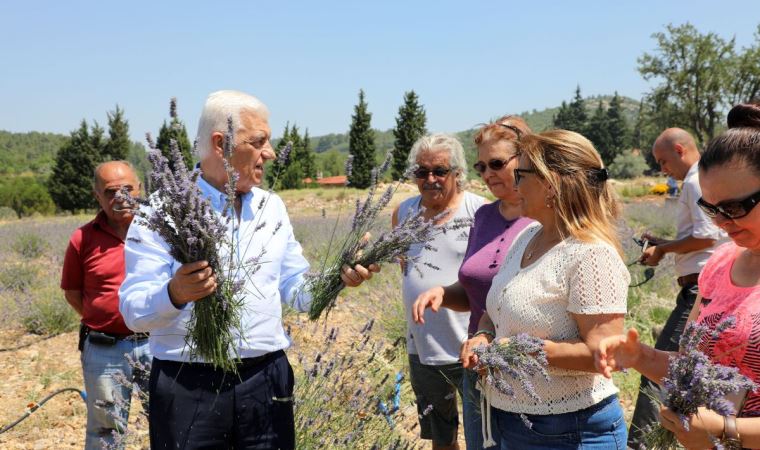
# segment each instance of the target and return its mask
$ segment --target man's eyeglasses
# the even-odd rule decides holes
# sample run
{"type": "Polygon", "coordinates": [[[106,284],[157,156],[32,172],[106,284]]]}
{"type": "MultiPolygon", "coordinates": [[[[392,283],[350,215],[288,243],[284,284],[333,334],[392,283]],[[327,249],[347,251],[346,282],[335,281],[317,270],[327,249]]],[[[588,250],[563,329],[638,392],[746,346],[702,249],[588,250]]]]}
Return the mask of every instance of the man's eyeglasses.
{"type": "Polygon", "coordinates": [[[431,173],[438,178],[443,178],[447,176],[451,172],[451,168],[440,167],[436,167],[432,169],[421,167],[414,171],[415,177],[419,179],[427,179],[431,173]]]}
{"type": "Polygon", "coordinates": [[[514,173],[515,185],[518,185],[520,182],[524,177],[523,173],[536,173],[536,171],[532,169],[524,169],[516,168],[515,170],[514,168],[514,173]]]}
{"type": "Polygon", "coordinates": [[[722,202],[716,205],[711,204],[705,201],[701,197],[697,202],[698,206],[711,218],[715,218],[719,213],[728,219],[737,219],[747,216],[751,211],[760,201],[760,191],[757,192],[742,200],[722,202]]]}
{"type": "Polygon", "coordinates": [[[504,166],[508,164],[511,158],[506,160],[496,159],[491,159],[486,163],[479,161],[472,166],[478,173],[483,174],[486,170],[487,167],[494,171],[502,170],[504,166]]]}

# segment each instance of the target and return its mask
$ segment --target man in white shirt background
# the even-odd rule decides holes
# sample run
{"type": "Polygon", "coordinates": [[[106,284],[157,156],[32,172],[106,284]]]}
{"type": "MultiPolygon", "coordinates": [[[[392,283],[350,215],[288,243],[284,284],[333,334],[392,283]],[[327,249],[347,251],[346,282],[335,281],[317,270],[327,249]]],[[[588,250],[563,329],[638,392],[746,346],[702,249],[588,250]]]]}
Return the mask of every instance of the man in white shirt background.
{"type": "MultiPolygon", "coordinates": [[[[655,345],[656,350],[676,351],[688,317],[698,293],[698,275],[720,240],[725,236],[712,221],[697,205],[697,200],[702,196],[698,178],[698,165],[700,153],[692,136],[683,129],[669,128],[662,132],[653,145],[653,155],[665,174],[683,182],[681,193],[678,199],[676,223],[677,233],[675,239],[670,240],[648,234],[641,236],[651,244],[642,253],[640,263],[655,267],[664,256],[670,253],[674,253],[677,282],[680,288],[675,307],[667,320],[655,345]]],[[[642,376],[640,389],[629,434],[628,447],[638,449],[643,441],[643,430],[650,424],[658,421],[658,406],[646,395],[646,390],[656,388],[656,384],[642,376]]]]}
{"type": "MultiPolygon", "coordinates": [[[[155,449],[233,448],[292,449],[295,445],[293,406],[294,375],[284,351],[291,345],[282,322],[282,302],[304,312],[309,308],[311,296],[303,287],[309,266],[295,237],[284,203],[277,195],[260,189],[265,161],[275,157],[270,141],[269,113],[265,105],[253,96],[237,91],[217,91],[208,97],[200,119],[197,138],[202,175],[196,180],[199,188],[218,215],[226,206],[225,186],[228,177],[224,164],[224,142],[228,118],[232,117],[234,149],[229,161],[239,175],[235,208],[239,220],[227,232],[244,245],[236,249],[239,260],[246,261],[266,251],[266,261],[244,279],[244,301],[237,352],[241,359],[237,366],[237,373],[225,372],[204,361],[190,358],[186,335],[193,302],[202,299],[216,290],[216,276],[205,260],[182,265],[170,255],[167,243],[140,223],[132,225],[125,243],[126,277],[120,291],[120,310],[128,327],[135,331],[150,332],[150,347],[154,357],[151,369],[149,415],[151,447],[155,449]]],[[[354,269],[344,268],[342,275],[345,286],[355,286],[372,275],[368,270],[358,266],[354,269]]]]}

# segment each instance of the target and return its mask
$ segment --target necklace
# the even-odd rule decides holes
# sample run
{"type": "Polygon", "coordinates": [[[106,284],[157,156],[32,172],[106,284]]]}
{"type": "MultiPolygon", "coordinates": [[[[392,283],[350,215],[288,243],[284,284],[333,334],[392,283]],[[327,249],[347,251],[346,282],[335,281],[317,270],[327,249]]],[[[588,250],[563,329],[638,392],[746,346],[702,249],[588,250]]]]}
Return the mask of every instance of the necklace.
{"type": "MultiPolygon", "coordinates": [[[[543,235],[544,228],[542,228],[531,241],[529,244],[531,247],[530,251],[526,249],[526,262],[532,260],[534,253],[540,248],[538,243],[540,239],[543,235]]],[[[555,242],[559,242],[559,239],[554,238],[549,241],[549,244],[554,244],[555,242]]]]}
{"type": "Polygon", "coordinates": [[[539,232],[530,243],[531,247],[531,249],[527,251],[526,256],[526,260],[531,260],[535,251],[537,247],[537,243],[540,236],[542,235],[543,230],[542,228],[539,232]]]}

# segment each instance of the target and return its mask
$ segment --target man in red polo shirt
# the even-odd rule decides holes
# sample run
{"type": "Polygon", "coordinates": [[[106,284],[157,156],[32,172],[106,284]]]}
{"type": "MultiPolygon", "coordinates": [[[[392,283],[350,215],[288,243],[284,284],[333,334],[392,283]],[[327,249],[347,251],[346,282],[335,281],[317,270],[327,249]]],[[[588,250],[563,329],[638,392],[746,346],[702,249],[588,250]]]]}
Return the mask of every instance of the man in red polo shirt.
{"type": "Polygon", "coordinates": [[[140,184],[131,165],[124,161],[111,161],[100,164],[94,171],[93,193],[102,209],[92,221],[79,228],[72,234],[65,256],[61,284],[66,300],[81,317],[80,348],[88,410],[85,449],[98,449],[115,443],[115,433],[122,433],[126,427],[132,390],[116,380],[113,375],[121,371],[128,380],[138,382],[147,393],[147,375],[131,366],[129,359],[148,365],[151,360],[147,336],[134,333],[127,328],[119,311],[118,291],[125,277],[124,242],[134,213],[114,197],[122,189],[128,189],[134,197],[139,194],[140,184]]]}

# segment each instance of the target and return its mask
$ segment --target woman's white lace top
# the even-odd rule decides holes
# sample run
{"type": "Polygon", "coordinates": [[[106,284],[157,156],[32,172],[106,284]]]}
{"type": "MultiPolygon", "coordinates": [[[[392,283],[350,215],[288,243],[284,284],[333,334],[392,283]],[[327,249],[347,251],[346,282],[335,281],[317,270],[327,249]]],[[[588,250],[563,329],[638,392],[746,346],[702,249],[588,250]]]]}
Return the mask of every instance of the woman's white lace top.
{"type": "MultiPolygon", "coordinates": [[[[516,239],[494,279],[487,297],[487,310],[496,327],[496,339],[512,336],[522,333],[558,342],[580,340],[579,330],[571,313],[579,315],[626,313],[627,295],[630,276],[626,266],[613,246],[602,242],[588,243],[572,238],[565,239],[525,268],[519,268],[527,245],[540,229],[541,225],[534,225],[525,229],[516,239]]],[[[544,415],[577,411],[591,406],[618,391],[611,380],[594,373],[549,367],[549,382],[540,374],[531,380],[540,399],[536,401],[521,388],[518,382],[505,378],[514,388],[515,396],[509,397],[499,393],[495,388],[487,386],[489,401],[493,406],[509,412],[544,415]]]]}

